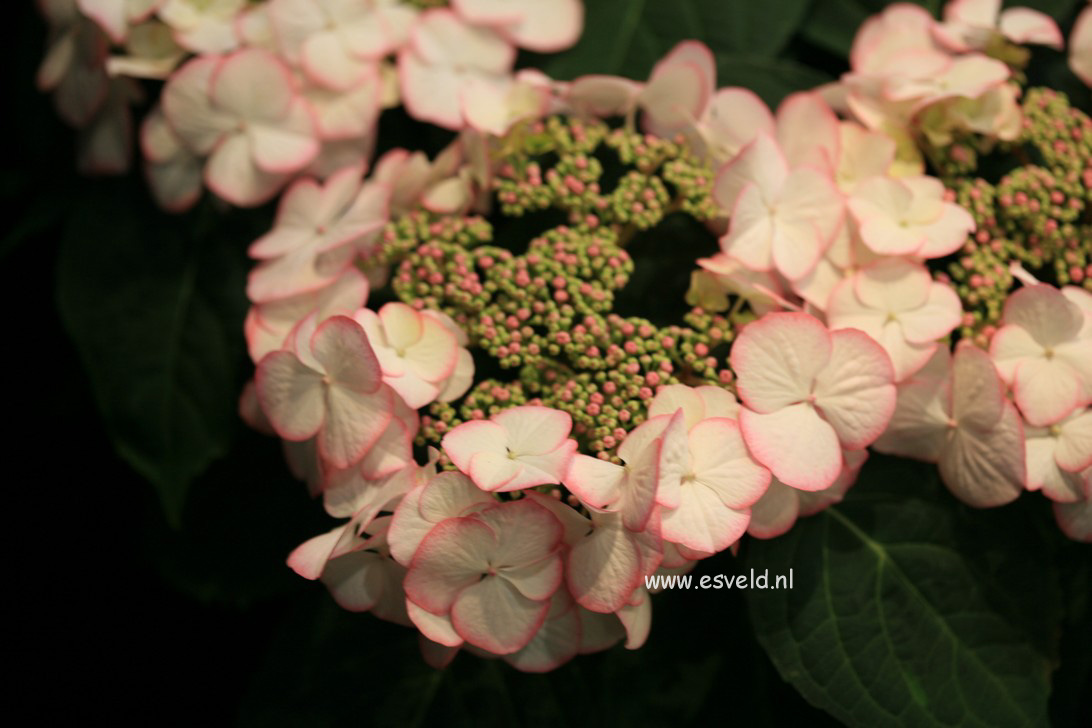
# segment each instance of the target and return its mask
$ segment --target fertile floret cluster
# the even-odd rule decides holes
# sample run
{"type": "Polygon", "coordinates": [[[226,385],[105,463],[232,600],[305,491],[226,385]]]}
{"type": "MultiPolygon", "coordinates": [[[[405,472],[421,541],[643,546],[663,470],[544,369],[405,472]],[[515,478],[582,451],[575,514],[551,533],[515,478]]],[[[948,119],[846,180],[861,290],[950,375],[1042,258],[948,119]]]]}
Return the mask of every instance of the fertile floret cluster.
{"type": "Polygon", "coordinates": [[[1001,147],[992,156],[1025,161],[992,183],[974,174],[987,160],[965,153],[966,146],[934,150],[942,169],[949,170],[945,182],[956,193],[956,201],[973,215],[977,228],[945,271],[960,296],[967,314],[960,333],[985,346],[1001,319],[1003,307],[1019,276],[1027,283],[1029,275],[1063,286],[1073,284],[1092,291],[1092,219],[1087,212],[1092,193],[1092,120],[1083,112],[1071,106],[1064,95],[1049,89],[1035,88],[1024,94],[1022,132],[1014,144],[1001,147]],[[959,164],[945,164],[954,157],[965,160],[959,164]]]}
{"type": "Polygon", "coordinates": [[[479,217],[438,216],[421,210],[387,226],[373,260],[376,265],[393,265],[391,287],[400,300],[418,309],[443,311],[466,331],[471,346],[495,362],[494,371],[516,370],[516,377],[482,379],[460,406],[437,402],[423,419],[419,443],[438,444],[441,436],[460,422],[492,415],[514,405],[531,402],[563,410],[572,417],[583,448],[610,456],[628,432],[646,420],[649,401],[659,386],[685,381],[694,384],[731,382],[732,375],[725,359],[712,356],[712,350],[734,337],[728,319],[693,313],[697,327],[679,324],[658,327],[646,319],[613,314],[615,294],[627,284],[634,266],[624,246],[640,230],[651,228],[672,212],[710,219],[716,212],[710,196],[713,172],[678,144],[624,129],[612,130],[601,121],[551,117],[514,128],[498,147],[492,188],[505,218],[561,219],[562,223],[535,236],[520,253],[495,245],[493,226],[479,217]]]}

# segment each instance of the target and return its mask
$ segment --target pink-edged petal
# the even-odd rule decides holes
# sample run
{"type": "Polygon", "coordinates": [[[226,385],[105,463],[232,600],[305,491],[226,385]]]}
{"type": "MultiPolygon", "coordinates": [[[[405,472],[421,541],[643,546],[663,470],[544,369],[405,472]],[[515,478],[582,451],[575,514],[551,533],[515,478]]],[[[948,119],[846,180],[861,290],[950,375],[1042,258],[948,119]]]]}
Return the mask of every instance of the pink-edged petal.
{"type": "Polygon", "coordinates": [[[778,271],[791,280],[802,278],[815,266],[841,222],[843,213],[843,199],[829,176],[811,168],[796,169],[787,179],[779,199],[775,219],[772,247],[773,262],[778,271]]]}
{"type": "Polygon", "coordinates": [[[717,493],[700,482],[683,485],[678,508],[670,510],[665,510],[662,515],[662,531],[665,539],[689,548],[705,552],[718,552],[727,548],[746,532],[750,517],[749,509],[737,510],[724,505],[717,493]]]}
{"type": "Polygon", "coordinates": [[[249,49],[230,54],[217,67],[211,79],[210,98],[217,107],[242,119],[272,121],[282,118],[287,114],[294,99],[293,83],[289,71],[274,54],[261,49],[249,49]]]}
{"type": "Polygon", "coordinates": [[[515,57],[515,49],[492,29],[467,24],[457,14],[445,8],[423,12],[412,30],[410,44],[427,63],[474,69],[493,74],[508,75],[515,57]]]}
{"type": "Polygon", "coordinates": [[[248,278],[247,294],[253,303],[268,303],[299,295],[314,294],[328,287],[337,279],[350,270],[356,251],[349,245],[317,255],[313,247],[308,246],[280,257],[264,261],[252,270],[248,278]]]}
{"type": "MultiPolygon", "coordinates": [[[[531,564],[515,566],[497,566],[497,574],[510,582],[525,597],[535,600],[541,600],[548,599],[557,591],[563,580],[563,565],[559,556],[552,555],[531,564]]],[[[504,553],[501,558],[509,558],[508,554],[504,553]]]]}
{"type": "Polygon", "coordinates": [[[700,129],[704,141],[718,161],[725,161],[736,155],[743,147],[752,141],[760,134],[775,134],[774,118],[766,104],[753,92],[747,89],[731,87],[718,90],[710,100],[700,121],[700,129]]]}
{"type": "Polygon", "coordinates": [[[256,375],[256,384],[259,400],[263,409],[277,433],[285,439],[293,441],[307,440],[317,434],[325,419],[325,407],[322,374],[303,364],[295,354],[287,351],[276,351],[267,355],[259,364],[256,375]]]}
{"type": "MultiPolygon", "coordinates": [[[[482,582],[489,569],[489,561],[495,550],[495,535],[489,527],[474,517],[448,519],[434,527],[424,539],[416,550],[404,583],[407,597],[420,606],[434,614],[446,614],[464,589],[482,582]]],[[[499,580],[494,577],[488,581],[499,580]]]]}
{"type": "Polygon", "coordinates": [[[561,525],[563,530],[562,543],[566,545],[572,545],[585,536],[591,529],[590,520],[573,507],[561,501],[559,491],[553,491],[554,495],[548,495],[541,492],[530,490],[523,494],[526,499],[534,502],[543,507],[553,515],[561,525]]]}
{"type": "MultiPolygon", "coordinates": [[[[530,499],[499,503],[478,513],[477,517],[495,533],[496,545],[496,556],[490,563],[500,572],[512,568],[537,564],[543,559],[554,553],[561,542],[563,531],[560,521],[547,509],[530,499]]],[[[539,584],[550,593],[531,597],[537,599],[547,599],[558,584],[549,587],[539,584]]],[[[541,583],[541,574],[529,577],[536,583],[541,583]]],[[[519,581],[514,577],[510,578],[514,581],[519,581]]]]}
{"type": "Polygon", "coordinates": [[[969,233],[973,232],[976,226],[973,218],[968,211],[953,203],[945,203],[939,220],[923,228],[926,235],[926,243],[918,249],[915,254],[923,258],[935,258],[949,255],[959,250],[965,242],[969,233]]]}
{"type": "Polygon", "coordinates": [[[775,140],[769,134],[761,133],[752,142],[748,144],[734,160],[720,169],[714,182],[713,197],[722,210],[731,211],[744,186],[749,183],[755,184],[763,194],[764,198],[771,200],[777,197],[789,174],[789,166],[775,140]]]}
{"type": "Polygon", "coordinates": [[[836,329],[850,328],[861,330],[881,343],[886,328],[891,325],[898,329],[897,321],[891,321],[888,310],[876,308],[862,302],[856,291],[856,284],[860,278],[860,274],[841,279],[832,291],[826,306],[827,321],[830,327],[836,329]]]}
{"type": "Polygon", "coordinates": [[[882,255],[903,255],[913,253],[926,243],[926,235],[916,227],[900,224],[907,219],[914,198],[911,189],[901,181],[884,177],[876,177],[860,182],[847,202],[847,209],[857,224],[863,241],[871,250],[882,255]]]}
{"type": "Polygon", "coordinates": [[[680,499],[680,488],[685,478],[692,474],[691,459],[687,426],[683,411],[678,409],[671,417],[660,440],[657,467],[657,483],[655,493],[655,500],[657,504],[669,509],[677,507],[680,499]]]}
{"type": "Polygon", "coordinates": [[[570,462],[569,468],[563,480],[566,487],[585,503],[594,508],[606,508],[617,501],[620,496],[620,488],[626,476],[625,468],[607,461],[577,453],[570,462]]]}
{"type": "Polygon", "coordinates": [[[962,317],[962,306],[957,294],[948,284],[935,282],[930,285],[928,297],[923,305],[915,310],[900,314],[899,319],[903,334],[910,343],[923,344],[935,341],[946,336],[959,325],[962,317]]]}
{"type": "Polygon", "coordinates": [[[640,97],[640,103],[647,113],[646,124],[652,133],[667,138],[692,126],[702,114],[715,88],[715,61],[708,47],[698,41],[683,41],[656,64],[640,97]]]}
{"type": "Polygon", "coordinates": [[[985,352],[970,345],[959,345],[952,361],[952,416],[961,429],[967,427],[983,431],[991,429],[1001,417],[1005,403],[1003,385],[993,364],[985,352]]]}
{"type": "Polygon", "coordinates": [[[415,118],[431,122],[448,129],[459,130],[463,125],[459,92],[459,76],[449,68],[430,65],[424,62],[411,49],[407,48],[400,53],[398,61],[400,84],[404,103],[408,112],[415,118]]]}
{"type": "Polygon", "coordinates": [[[849,194],[860,181],[876,176],[886,174],[895,161],[897,148],[896,142],[890,137],[883,133],[868,130],[856,123],[846,121],[839,124],[839,157],[835,175],[838,186],[849,194]]]}
{"type": "Polygon", "coordinates": [[[1060,423],[1059,428],[1060,432],[1057,441],[1054,456],[1059,467],[1066,471],[1073,473],[1078,473],[1092,466],[1092,410],[1086,410],[1060,423]]]}
{"type": "Polygon", "coordinates": [[[957,498],[974,507],[993,507],[1003,505],[1016,499],[1024,489],[1026,477],[1024,434],[1020,417],[1013,405],[1005,400],[1000,418],[992,428],[984,431],[966,427],[957,427],[952,430],[939,461],[940,474],[944,482],[957,498]]]}
{"type": "MultiPolygon", "coordinates": [[[[873,445],[877,451],[936,463],[940,456],[949,430],[949,382],[946,372],[943,377],[934,379],[910,379],[898,385],[897,406],[886,431],[873,445]]],[[[944,348],[937,352],[943,357],[948,353],[944,348]]]]}
{"type": "Polygon", "coordinates": [[[419,496],[416,508],[420,516],[431,523],[437,523],[446,519],[467,514],[495,504],[495,499],[475,486],[468,478],[460,473],[447,471],[440,473],[429,481],[419,496]]]}
{"type": "Polygon", "coordinates": [[[305,101],[296,99],[286,117],[276,123],[255,122],[248,127],[248,134],[255,162],[263,171],[274,174],[296,172],[312,162],[319,152],[320,145],[316,138],[316,130],[311,112],[305,101]]]}
{"type": "Polygon", "coordinates": [[[520,671],[534,673],[548,672],[559,667],[577,655],[580,649],[582,632],[579,614],[570,597],[559,592],[552,601],[550,612],[546,620],[530,642],[518,651],[505,657],[506,661],[520,671]]]}
{"type": "Polygon", "coordinates": [[[643,575],[641,555],[629,531],[624,528],[620,518],[616,516],[608,516],[599,519],[590,533],[575,544],[569,553],[566,564],[566,577],[569,590],[578,603],[592,611],[605,613],[614,612],[623,607],[634,590],[640,585],[643,575]]]}
{"type": "Polygon", "coordinates": [[[454,335],[438,322],[428,317],[422,317],[422,333],[420,338],[405,349],[407,364],[410,371],[423,379],[432,382],[439,382],[451,374],[456,364],[458,347],[454,335]]]}
{"type": "MultiPolygon", "coordinates": [[[[577,448],[577,441],[569,439],[563,442],[561,446],[549,452],[538,455],[520,455],[517,459],[521,464],[541,474],[535,474],[536,481],[533,485],[560,483],[567,472],[572,458],[577,448]]],[[[519,487],[528,487],[526,484],[519,487]]]]}
{"type": "Polygon", "coordinates": [[[696,388],[681,384],[674,384],[661,387],[657,392],[648,410],[649,418],[661,415],[673,415],[680,407],[683,411],[687,430],[706,417],[704,404],[696,388]]]}
{"type": "Polygon", "coordinates": [[[420,607],[412,601],[407,599],[406,605],[408,616],[413,623],[421,632],[423,636],[435,643],[449,647],[460,647],[464,641],[455,630],[449,616],[434,614],[420,607]]]}
{"type": "Polygon", "coordinates": [[[361,59],[350,53],[343,43],[339,33],[332,30],[318,32],[308,37],[301,47],[301,63],[308,76],[315,81],[331,89],[343,91],[350,89],[375,70],[373,62],[361,59]]]}
{"type": "Polygon", "coordinates": [[[568,88],[566,98],[570,106],[578,113],[602,117],[619,116],[627,114],[636,104],[642,85],[632,80],[620,77],[601,75],[587,75],[575,79],[568,88]]]}
{"type": "Polygon", "coordinates": [[[1078,407],[1086,403],[1083,384],[1072,368],[1065,363],[1044,358],[1029,358],[1021,361],[1016,367],[1014,374],[1013,390],[1015,402],[1028,423],[1037,426],[1046,426],[1059,422],[1078,407]]]}
{"type": "Polygon", "coordinates": [[[1086,7],[1079,15],[1070,35],[1068,62],[1069,67],[1078,78],[1088,86],[1092,86],[1092,9],[1086,7]]]}
{"type": "Polygon", "coordinates": [[[737,389],[743,403],[749,408],[759,413],[768,413],[809,397],[815,376],[828,364],[832,349],[831,337],[823,325],[813,317],[803,313],[773,313],[747,325],[740,334],[731,351],[731,364],[737,375],[737,389]]]}
{"type": "Polygon", "coordinates": [[[538,406],[522,406],[505,410],[493,417],[493,421],[506,431],[506,444],[510,452],[516,456],[546,454],[560,447],[568,437],[572,427],[572,419],[568,413],[553,408],[538,406]]]}
{"type": "Polygon", "coordinates": [[[212,78],[220,59],[214,55],[193,59],[173,74],[162,91],[162,102],[164,114],[173,130],[190,149],[198,154],[209,154],[226,133],[234,127],[234,120],[231,116],[213,105],[209,97],[212,78]]]}
{"type": "Polygon", "coordinates": [[[864,464],[870,455],[868,450],[851,451],[847,450],[843,452],[844,463],[842,471],[833,485],[826,490],[815,492],[799,492],[800,511],[799,516],[804,517],[818,513],[830,506],[842,501],[845,494],[855,483],[864,464]]]}
{"type": "Polygon", "coordinates": [[[200,197],[203,188],[201,164],[194,158],[184,158],[161,164],[148,163],[145,168],[146,175],[156,201],[159,206],[168,212],[181,213],[193,207],[200,197]]]}
{"type": "Polygon", "coordinates": [[[1070,367],[1083,384],[1085,402],[1092,402],[1092,336],[1086,335],[1079,339],[1067,342],[1054,347],[1054,358],[1070,367]]]}
{"type": "Polygon", "coordinates": [[[703,402],[705,417],[722,417],[732,419],[736,419],[740,408],[740,404],[732,393],[718,386],[707,385],[698,387],[696,391],[703,402]]]}
{"type": "Polygon", "coordinates": [[[237,133],[224,138],[209,157],[204,173],[205,184],[218,196],[230,203],[242,207],[251,207],[259,205],[271,199],[289,178],[286,174],[268,173],[258,168],[254,162],[251,143],[246,135],[237,133]]]}
{"type": "Polygon", "coordinates": [[[645,451],[653,446],[655,440],[661,437],[671,421],[671,415],[661,415],[655,417],[651,417],[628,434],[623,442],[618,448],[618,455],[626,463],[631,465],[639,459],[645,451]]]}
{"type": "Polygon", "coordinates": [[[899,322],[892,321],[885,324],[879,337],[874,336],[871,332],[866,331],[869,336],[877,340],[881,345],[891,360],[895,382],[901,382],[910,377],[927,364],[940,345],[936,343],[915,344],[908,341],[904,335],[899,322]]]}
{"type": "Polygon", "coordinates": [[[888,355],[873,339],[860,331],[845,329],[832,332],[832,351],[828,366],[816,376],[814,391],[814,402],[824,418],[834,429],[843,448],[852,450],[864,448],[881,435],[889,422],[896,405],[896,392],[894,384],[894,372],[888,355]]]}
{"type": "Polygon", "coordinates": [[[321,223],[316,214],[322,198],[322,188],[313,179],[303,178],[290,185],[280,200],[273,229],[254,242],[248,250],[249,256],[260,259],[266,259],[278,257],[299,249],[316,237],[316,229],[321,223]]]}
{"type": "Polygon", "coordinates": [[[544,622],[550,608],[550,602],[530,600],[521,594],[512,584],[500,577],[488,576],[462,590],[451,608],[452,624],[459,635],[469,643],[487,650],[495,654],[511,654],[527,645],[544,622]]]}
{"type": "Polygon", "coordinates": [[[404,574],[404,568],[377,553],[366,550],[346,554],[330,561],[321,577],[337,604],[348,611],[361,612],[373,610],[392,587],[390,569],[404,574]]]}
{"type": "Polygon", "coordinates": [[[314,111],[318,134],[326,141],[341,141],[357,139],[367,136],[373,131],[380,109],[381,80],[378,72],[371,70],[366,72],[363,80],[344,92],[332,91],[317,87],[307,90],[306,97],[314,111]]]}
{"type": "Polygon", "coordinates": [[[499,492],[522,489],[536,483],[529,482],[535,480],[534,473],[527,474],[525,468],[515,460],[507,455],[493,452],[478,452],[472,456],[467,473],[480,489],[491,492],[499,492]],[[530,475],[518,482],[513,482],[522,475],[530,475]]]}
{"type": "MultiPolygon", "coordinates": [[[[725,506],[735,509],[743,509],[755,503],[765,491],[771,479],[769,471],[751,459],[739,430],[738,424],[733,420],[718,417],[705,420],[694,427],[689,434],[690,463],[693,481],[704,486],[713,492],[725,506]]],[[[690,546],[697,549],[710,550],[697,546],[690,546]]]]}
{"type": "Polygon", "coordinates": [[[932,280],[928,270],[924,266],[899,258],[886,258],[878,261],[862,270],[854,279],[854,290],[860,301],[869,307],[887,312],[899,312],[917,309],[924,305],[929,297],[932,280]]]}
{"type": "Polygon", "coordinates": [[[762,539],[774,538],[787,532],[796,521],[799,514],[799,491],[773,479],[767,491],[758,502],[751,506],[751,517],[747,530],[750,535],[762,539]]]}
{"type": "Polygon", "coordinates": [[[761,414],[746,408],[741,410],[739,423],[744,439],[751,454],[785,484],[802,490],[813,491],[825,489],[834,482],[842,468],[842,455],[837,435],[833,427],[821,418],[814,407],[804,403],[789,406],[769,414],[761,414]]]}
{"type": "Polygon", "coordinates": [[[407,492],[395,509],[387,535],[391,555],[401,564],[409,565],[420,543],[436,523],[422,517],[418,509],[420,497],[426,486],[420,485],[407,492]]]}
{"type": "Polygon", "coordinates": [[[511,95],[515,86],[497,80],[473,79],[461,89],[460,100],[462,113],[468,126],[478,131],[497,136],[503,136],[514,119],[511,108],[511,95]]]}
{"type": "Polygon", "coordinates": [[[1044,347],[1054,346],[1076,338],[1084,325],[1084,316],[1080,308],[1057,289],[1047,284],[1040,284],[1021,288],[1006,299],[1002,319],[1003,325],[1016,325],[1028,331],[1044,347]]]}
{"type": "Polygon", "coordinates": [[[777,111],[777,139],[790,165],[794,167],[804,164],[832,170],[840,155],[840,132],[838,118],[819,94],[815,92],[803,92],[790,95],[784,100],[777,111]]]}
{"type": "Polygon", "coordinates": [[[443,450],[457,467],[465,473],[469,471],[472,458],[481,453],[491,453],[507,458],[507,433],[499,424],[491,421],[479,420],[460,424],[445,435],[441,442],[443,450]]]}
{"type": "Polygon", "coordinates": [[[1008,9],[1001,13],[999,27],[1002,34],[1009,40],[1019,44],[1027,43],[1044,45],[1061,50],[1064,44],[1064,38],[1056,22],[1049,16],[1039,11],[1024,7],[1017,7],[1008,9]]]}
{"type": "Polygon", "coordinates": [[[472,356],[468,350],[460,347],[457,351],[456,364],[451,376],[445,380],[441,390],[436,399],[441,402],[450,402],[460,398],[468,391],[473,382],[475,368],[472,356]]]}
{"type": "Polygon", "coordinates": [[[352,531],[344,526],[339,526],[324,534],[310,539],[292,551],[287,560],[287,564],[299,575],[310,580],[318,579],[322,575],[327,563],[335,554],[352,536],[352,531]]]}
{"type": "Polygon", "coordinates": [[[1011,384],[1014,380],[1017,367],[1022,361],[1041,358],[1044,356],[1044,347],[1023,327],[1016,325],[1006,325],[997,330],[990,342],[990,354],[999,373],[1006,382],[1011,384]]]}
{"type": "Polygon", "coordinates": [[[412,373],[407,373],[397,377],[389,376],[384,380],[410,408],[417,409],[423,407],[436,400],[440,392],[440,386],[424,380],[412,373]]]}
{"type": "Polygon", "coordinates": [[[393,393],[388,389],[382,388],[373,393],[364,393],[335,384],[326,389],[326,418],[318,440],[320,455],[335,467],[343,468],[359,461],[378,440],[391,422],[393,415],[393,393]]]}
{"type": "Polygon", "coordinates": [[[527,3],[509,0],[452,0],[451,4],[461,17],[471,23],[483,25],[505,25],[513,23],[525,16],[527,3]]]}
{"type": "Polygon", "coordinates": [[[388,345],[396,349],[407,349],[418,342],[423,334],[423,326],[424,322],[420,313],[404,303],[395,302],[386,304],[380,309],[378,314],[388,345]]]}
{"type": "Polygon", "coordinates": [[[538,52],[556,52],[569,47],[578,39],[583,28],[583,4],[578,0],[524,0],[522,17],[513,23],[502,27],[503,34],[521,47],[538,52]]]}
{"type": "Polygon", "coordinates": [[[1092,496],[1076,503],[1054,503],[1053,508],[1054,514],[1059,526],[1065,534],[1074,540],[1086,543],[1092,543],[1092,496]]]}
{"type": "Polygon", "coordinates": [[[1027,470],[1027,489],[1031,491],[1040,490],[1054,502],[1076,502],[1083,499],[1084,495],[1080,474],[1061,471],[1054,457],[1056,439],[1048,433],[1036,433],[1036,437],[1028,427],[1025,453],[1027,470]]]}
{"type": "Polygon", "coordinates": [[[373,480],[387,477],[407,466],[412,460],[413,435],[403,422],[395,418],[376,442],[368,451],[361,463],[361,470],[364,477],[373,480]]]}
{"type": "Polygon", "coordinates": [[[727,235],[721,239],[721,247],[724,252],[753,271],[769,271],[774,267],[773,246],[775,231],[775,224],[767,202],[763,197],[762,192],[755,184],[747,183],[736,199],[736,204],[732,211],[729,231],[727,235]]]}
{"type": "Polygon", "coordinates": [[[642,531],[647,527],[656,505],[656,496],[660,480],[662,441],[658,439],[640,451],[632,462],[626,461],[626,477],[622,484],[623,494],[620,510],[625,527],[633,531],[642,531]]]}
{"type": "Polygon", "coordinates": [[[346,316],[333,316],[319,325],[311,337],[310,350],[316,361],[321,364],[331,383],[362,393],[369,394],[377,391],[381,384],[381,369],[363,328],[355,320],[346,316]]]}
{"type": "Polygon", "coordinates": [[[945,6],[943,16],[947,22],[955,22],[983,28],[991,28],[996,25],[1001,6],[1001,0],[952,0],[945,6]]]}
{"type": "Polygon", "coordinates": [[[638,649],[646,642],[651,628],[652,609],[650,596],[644,587],[639,587],[628,604],[616,613],[625,628],[627,637],[625,645],[626,649],[638,649]]]}

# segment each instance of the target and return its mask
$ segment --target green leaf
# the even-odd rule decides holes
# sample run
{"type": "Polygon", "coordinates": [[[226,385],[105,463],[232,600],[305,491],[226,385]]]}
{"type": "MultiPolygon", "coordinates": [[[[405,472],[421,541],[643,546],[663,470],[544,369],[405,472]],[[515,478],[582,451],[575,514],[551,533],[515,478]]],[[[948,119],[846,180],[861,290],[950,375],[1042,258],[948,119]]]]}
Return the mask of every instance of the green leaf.
{"type": "MultiPolygon", "coordinates": [[[[1060,22],[1067,21],[1077,8],[1085,3],[1080,0],[1023,0],[1015,1],[1011,0],[1003,4],[1007,7],[1026,7],[1044,12],[1060,22]]],[[[1063,32],[1068,29],[1063,28],[1063,32]]]]}
{"type": "Polygon", "coordinates": [[[616,74],[642,80],[647,77],[653,65],[680,41],[693,39],[705,42],[719,59],[722,55],[741,56],[753,59],[774,59],[781,53],[806,16],[812,0],[765,0],[759,3],[742,0],[677,0],[671,3],[660,0],[589,0],[586,5],[585,31],[579,42],[566,52],[552,56],[536,57],[532,63],[554,78],[566,80],[588,73],[616,74]]]}
{"type": "Polygon", "coordinates": [[[241,342],[245,261],[241,244],[210,240],[209,230],[198,229],[192,216],[180,219],[154,214],[134,188],[101,183],[78,204],[68,225],[61,251],[58,275],[58,305],[65,325],[78,350],[97,403],[118,453],[157,488],[169,521],[178,525],[189,482],[228,449],[238,419],[235,412],[243,364],[241,342]]]}
{"type": "Polygon", "coordinates": [[[562,53],[534,57],[529,65],[539,68],[552,77],[561,80],[570,80],[583,74],[594,73],[619,75],[623,73],[625,62],[641,24],[646,0],[590,0],[585,5],[585,19],[584,30],[579,40],[573,47],[562,53]]]}
{"type": "MultiPolygon", "coordinates": [[[[308,584],[311,593],[302,597],[263,661],[242,708],[242,724],[260,726],[297,725],[342,726],[363,720],[368,725],[420,726],[609,726],[718,725],[729,714],[735,724],[754,726],[806,725],[821,728],[834,723],[810,706],[779,678],[751,634],[742,593],[667,591],[654,597],[654,627],[648,643],[638,650],[627,650],[619,645],[607,651],[578,657],[548,674],[522,674],[501,661],[460,653],[442,673],[427,667],[420,656],[417,631],[380,621],[370,614],[349,614],[335,605],[320,584],[308,584]]],[[[736,561],[727,553],[702,562],[697,569],[733,570],[736,561]]]]}
{"type": "Polygon", "coordinates": [[[786,96],[796,91],[809,90],[835,79],[821,71],[789,59],[768,59],[749,57],[720,56],[717,63],[718,87],[739,86],[755,91],[770,107],[775,107],[786,96]]]}
{"type": "Polygon", "coordinates": [[[816,0],[806,21],[801,28],[801,34],[804,39],[822,49],[847,59],[855,36],[861,24],[875,11],[860,0],[816,0]]]}
{"type": "Polygon", "coordinates": [[[715,0],[707,0],[699,3],[704,31],[703,36],[716,53],[727,52],[770,58],[778,56],[807,15],[812,2],[808,0],[762,0],[758,2],[726,2],[715,0]]]}
{"type": "Polygon", "coordinates": [[[791,590],[752,590],[748,595],[758,637],[779,670],[808,700],[849,725],[952,725],[1019,726],[1046,725],[1049,678],[1055,657],[1059,616],[1057,579],[1044,543],[1019,505],[990,512],[973,512],[937,488],[934,467],[875,456],[844,503],[798,523],[784,538],[747,544],[746,566],[777,574],[792,570],[796,580],[791,590]]]}

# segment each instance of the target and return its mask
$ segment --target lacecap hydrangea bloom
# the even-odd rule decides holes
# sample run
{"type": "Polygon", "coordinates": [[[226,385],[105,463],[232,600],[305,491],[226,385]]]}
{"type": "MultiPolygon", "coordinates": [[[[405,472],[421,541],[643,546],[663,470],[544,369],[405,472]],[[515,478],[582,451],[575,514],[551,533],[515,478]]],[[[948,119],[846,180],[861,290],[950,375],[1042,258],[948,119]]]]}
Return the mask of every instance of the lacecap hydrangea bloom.
{"type": "MultiPolygon", "coordinates": [[[[518,49],[553,53],[577,42],[584,18],[578,0],[455,0],[445,4],[375,0],[216,1],[52,0],[41,3],[52,30],[39,81],[67,122],[84,130],[83,164],[99,172],[125,168],[133,77],[164,81],[140,134],[148,178],[159,204],[176,211],[192,206],[205,190],[238,207],[278,200],[273,228],[252,242],[245,335],[256,374],[240,405],[250,424],[283,440],[290,465],[339,523],[293,550],[287,562],[302,577],[323,582],[340,605],[418,629],[426,660],[444,666],[460,651],[502,658],[521,671],[544,671],[618,643],[638,649],[651,629],[652,599],[645,577],[681,573],[748,538],[772,538],[845,496],[872,450],[932,462],[954,496],[972,507],[997,507],[1037,490],[1053,501],[1058,524],[1073,540],[1092,541],[1092,193],[1092,121],[1054,90],[1025,87],[1026,44],[1065,47],[1059,28],[1045,15],[987,0],[953,0],[939,21],[917,5],[894,4],[858,29],[847,73],[833,85],[791,94],[773,110],[748,89],[717,86],[716,60],[701,42],[681,42],[641,80],[595,74],[559,82],[534,69],[515,70],[518,49]],[[653,235],[667,218],[682,219],[710,246],[686,261],[690,278],[673,319],[641,309],[643,276],[630,250],[664,241],[653,235]],[[452,142],[435,157],[396,147],[373,159],[381,110],[400,105],[414,118],[452,132],[452,142]]],[[[1068,44],[1076,76],[1089,80],[1087,9],[1068,44]]]]}

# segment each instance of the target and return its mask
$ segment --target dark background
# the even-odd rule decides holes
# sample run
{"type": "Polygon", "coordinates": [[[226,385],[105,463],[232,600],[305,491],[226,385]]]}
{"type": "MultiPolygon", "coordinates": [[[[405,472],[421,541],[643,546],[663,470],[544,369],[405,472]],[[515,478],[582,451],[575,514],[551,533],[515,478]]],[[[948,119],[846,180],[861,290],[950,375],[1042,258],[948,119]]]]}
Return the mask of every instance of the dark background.
{"type": "MultiPolygon", "coordinates": [[[[744,723],[748,725],[835,724],[782,681],[754,638],[743,597],[736,593],[666,593],[655,598],[652,637],[640,652],[614,651],[582,658],[547,676],[524,676],[502,664],[461,655],[447,672],[435,672],[420,662],[413,631],[337,609],[321,586],[300,580],[283,563],[289,550],[330,526],[319,507],[287,473],[276,442],[249,431],[234,419],[225,423],[232,446],[190,489],[176,525],[168,524],[158,493],[116,453],[87,371],[110,364],[83,360],[62,324],[62,295],[70,320],[86,294],[58,294],[58,276],[81,280],[69,254],[94,267],[86,236],[100,235],[104,265],[110,266],[111,227],[138,218],[148,246],[164,245],[162,265],[172,265],[171,236],[208,218],[208,206],[179,221],[156,213],[138,171],[123,179],[87,179],[75,173],[75,137],[31,83],[44,46],[45,28],[29,2],[7,8],[11,34],[2,71],[7,136],[0,171],[0,192],[7,212],[0,238],[6,374],[6,489],[16,497],[5,507],[9,601],[16,606],[5,636],[11,698],[35,724],[73,717],[160,724],[407,725],[434,723],[583,725],[744,723]]],[[[246,244],[271,220],[271,209],[232,214],[205,232],[223,262],[223,311],[241,325],[246,244]]],[[[239,329],[229,329],[230,391],[235,392],[248,373],[239,329]]],[[[1081,715],[1080,686],[1072,686],[1058,723],[1077,725],[1081,715]]],[[[804,47],[801,62],[838,74],[839,60],[804,47]]],[[[724,555],[701,564],[698,574],[736,571],[732,558],[724,555]]],[[[119,328],[141,313],[135,308],[116,312],[119,328]]],[[[403,124],[398,132],[409,140],[424,130],[403,124]]],[[[123,261],[114,274],[128,275],[123,261]]]]}

